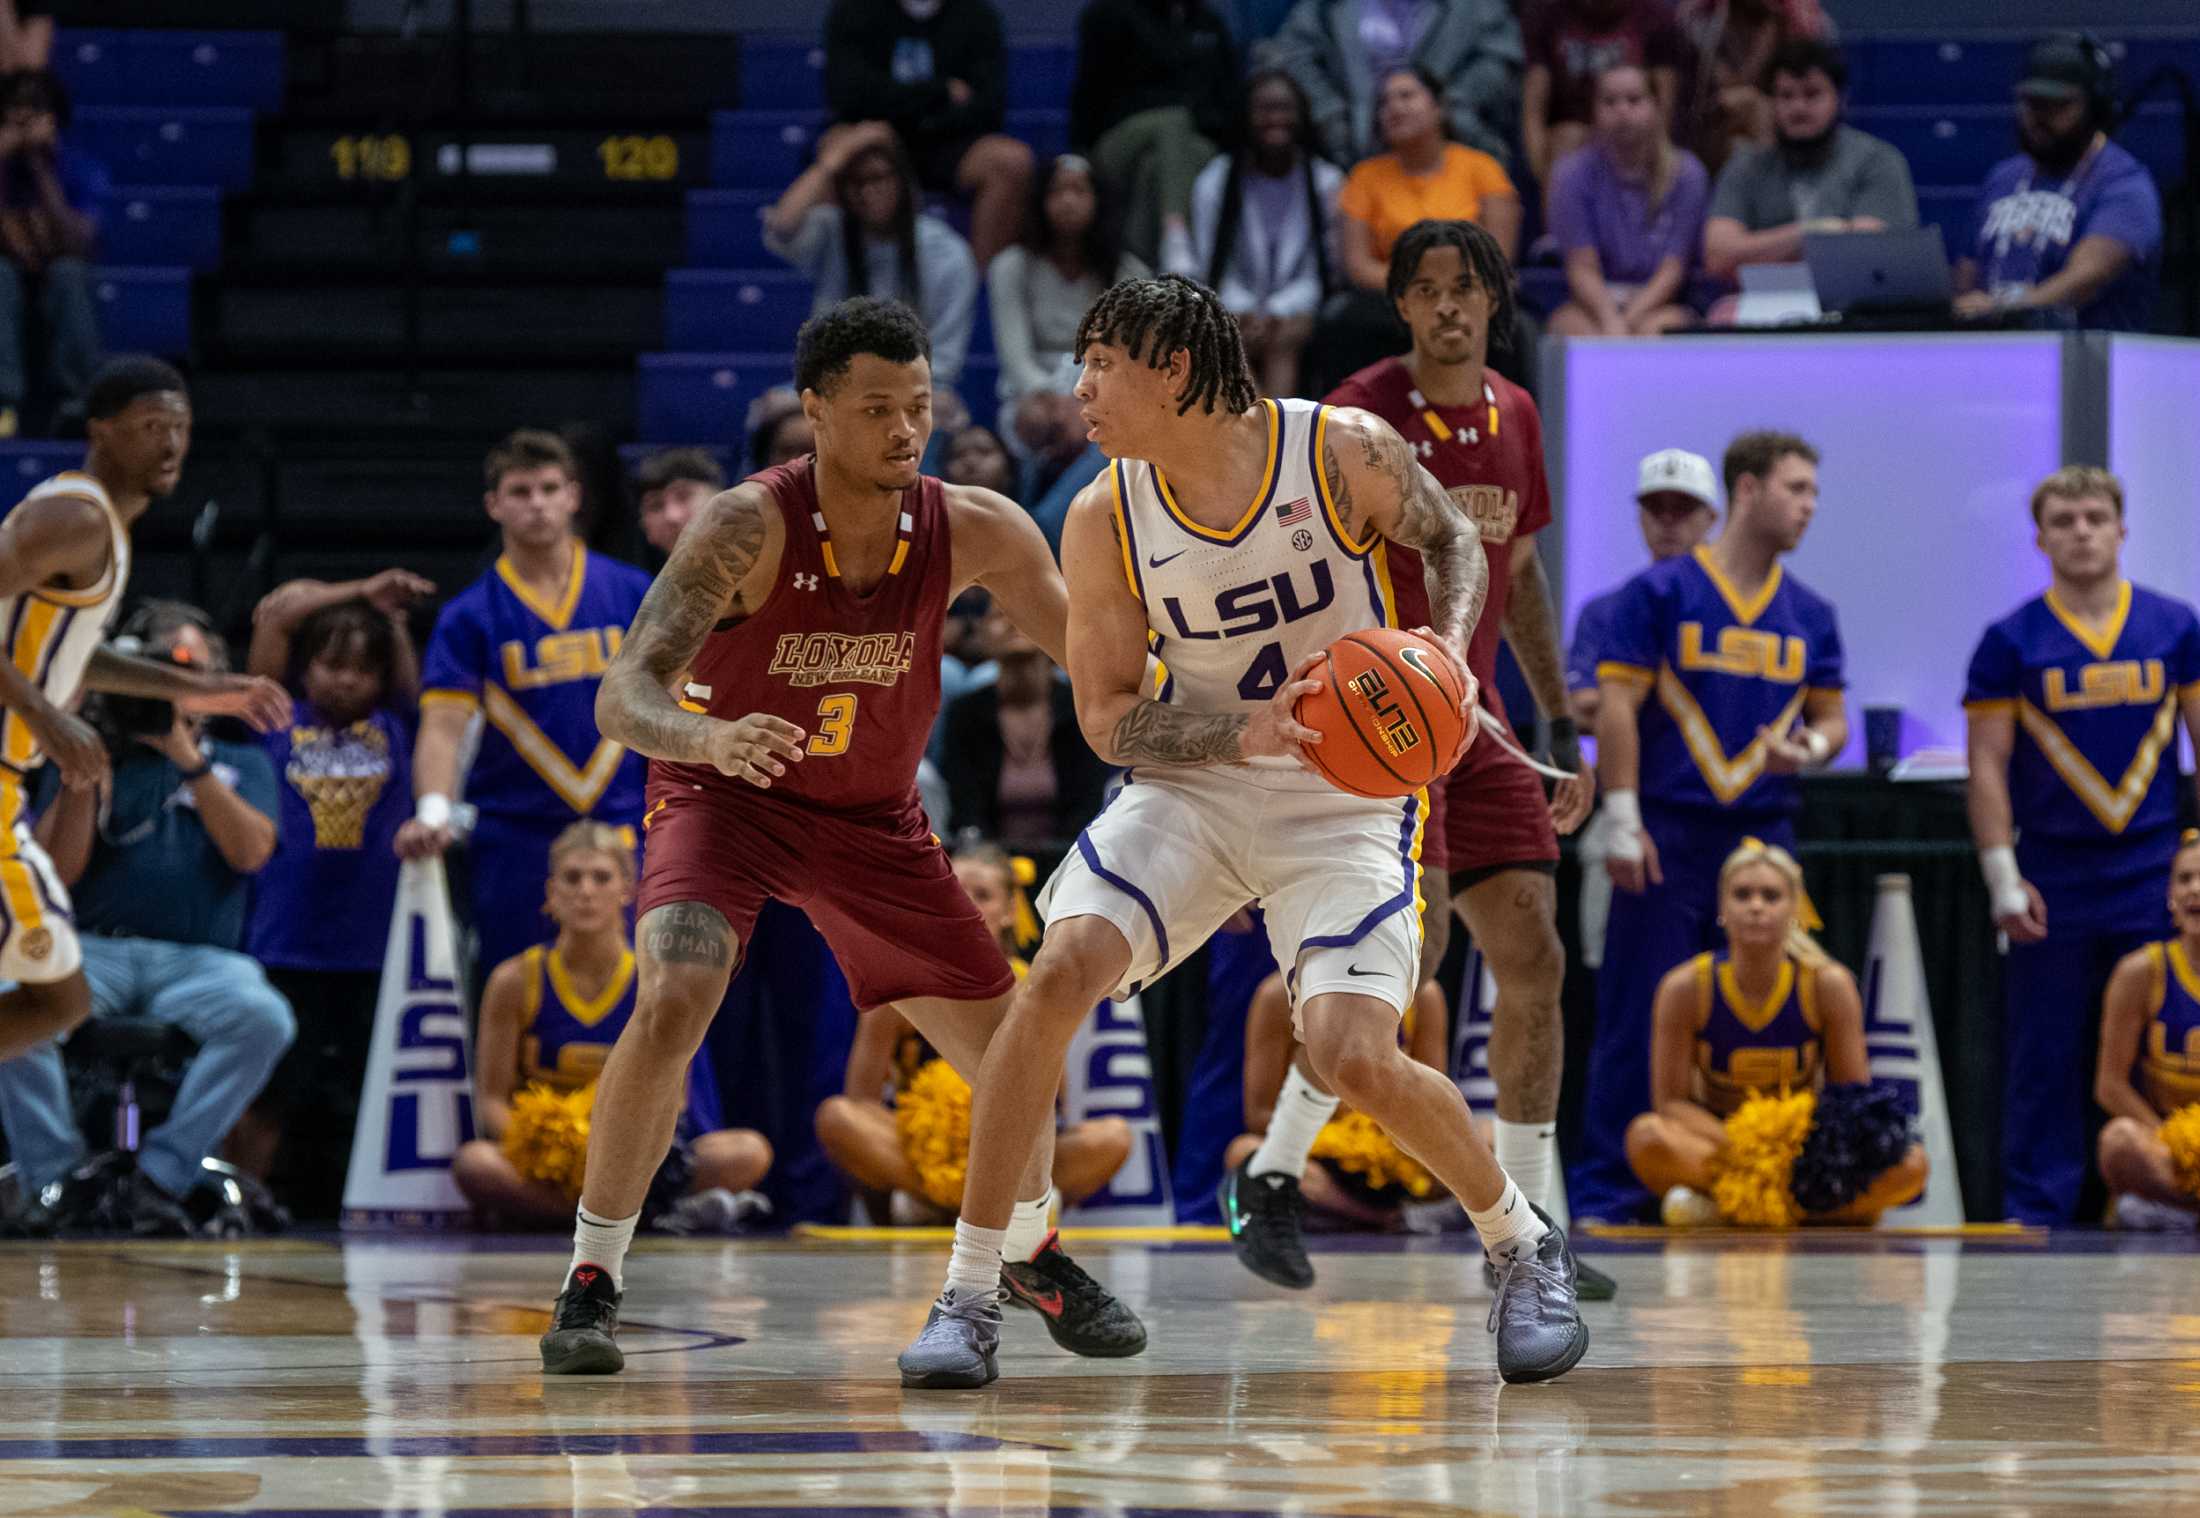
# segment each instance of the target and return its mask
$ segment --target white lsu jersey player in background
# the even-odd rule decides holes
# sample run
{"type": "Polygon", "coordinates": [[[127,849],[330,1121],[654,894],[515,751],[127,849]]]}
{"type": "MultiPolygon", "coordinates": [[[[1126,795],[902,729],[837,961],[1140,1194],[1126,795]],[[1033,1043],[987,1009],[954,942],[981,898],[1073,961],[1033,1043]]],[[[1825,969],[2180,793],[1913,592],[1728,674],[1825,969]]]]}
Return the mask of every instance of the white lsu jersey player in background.
{"type": "Polygon", "coordinates": [[[1320,738],[1292,716],[1311,662],[1338,636],[1390,622],[1383,540],[1416,546],[1430,570],[1434,631],[1462,680],[1470,735],[1476,690],[1464,654],[1488,587],[1477,531],[1386,423],[1363,411],[1258,399],[1235,322],[1206,287],[1176,275],[1121,282],[1095,301],[1078,332],[1079,397],[1091,437],[1114,462],[1073,501],[1061,550],[1070,599],[1069,666],[1081,727],[1103,759],[1132,768],[1122,791],[1081,836],[1042,896],[1047,935],[987,1053],[975,1088],[969,1173],[946,1289],[900,1364],[906,1387],[979,1387],[995,1378],[1000,1250],[1021,1165],[1051,1117],[1055,1080],[1074,1029],[1101,998],[1128,995],[1183,959],[1248,900],[1261,905],[1314,1069],[1331,1091],[1375,1120],[1461,1199],[1502,1275],[1492,1322],[1506,1381],[1544,1380],[1568,1370],[1587,1349],[1563,1233],[1525,1202],[1476,1132],[1458,1088],[1399,1049],[1398,1024],[1418,982],[1417,838],[1423,799],[1369,800],[1338,791],[1301,766],[1301,745],[1320,738]],[[1148,647],[1167,667],[1161,690],[1148,695],[1148,647]]]}
{"type": "Polygon", "coordinates": [[[279,683],[247,676],[207,673],[121,654],[103,643],[127,592],[132,528],[154,499],[175,490],[188,449],[192,414],[183,379],[171,366],[149,357],[110,360],[94,377],[87,396],[89,446],[82,470],[65,471],[39,483],[0,520],[0,709],[0,979],[16,983],[0,995],[0,1058],[12,1057],[77,1025],[91,1009],[68,897],[31,832],[26,814],[30,775],[50,759],[70,787],[100,787],[107,783],[110,761],[103,739],[72,710],[85,689],[162,700],[192,712],[240,715],[263,729],[287,720],[290,703],[279,683]]]}

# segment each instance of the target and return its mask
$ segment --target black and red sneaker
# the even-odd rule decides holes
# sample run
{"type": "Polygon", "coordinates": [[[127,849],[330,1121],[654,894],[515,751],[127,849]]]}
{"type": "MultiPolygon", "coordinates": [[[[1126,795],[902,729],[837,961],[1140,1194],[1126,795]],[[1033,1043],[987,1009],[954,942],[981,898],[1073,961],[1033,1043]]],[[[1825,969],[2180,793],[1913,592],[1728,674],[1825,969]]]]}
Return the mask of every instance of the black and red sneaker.
{"type": "Polygon", "coordinates": [[[1083,1357],[1114,1358],[1138,1355],[1147,1345],[1146,1329],[1134,1313],[1066,1255],[1058,1243],[1058,1235],[1052,1232],[1029,1262],[1005,1262],[1001,1280],[1010,1303],[1037,1313],[1058,1346],[1083,1357]]]}
{"type": "Polygon", "coordinates": [[[624,1358],[615,1340],[621,1296],[609,1273],[596,1266],[585,1264],[574,1267],[553,1307],[551,1325],[539,1341],[544,1374],[555,1375],[611,1374],[623,1370],[624,1358]]]}

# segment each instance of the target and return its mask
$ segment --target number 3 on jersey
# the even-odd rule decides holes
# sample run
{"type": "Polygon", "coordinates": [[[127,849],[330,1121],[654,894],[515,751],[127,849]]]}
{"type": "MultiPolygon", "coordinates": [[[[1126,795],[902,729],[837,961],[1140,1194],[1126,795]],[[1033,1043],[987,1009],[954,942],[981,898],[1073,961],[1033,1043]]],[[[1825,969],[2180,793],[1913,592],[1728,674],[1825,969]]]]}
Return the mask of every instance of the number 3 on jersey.
{"type": "Polygon", "coordinates": [[[844,753],[848,748],[857,707],[857,697],[846,694],[823,696],[818,705],[819,728],[806,743],[806,753],[819,756],[834,756],[844,753]]]}

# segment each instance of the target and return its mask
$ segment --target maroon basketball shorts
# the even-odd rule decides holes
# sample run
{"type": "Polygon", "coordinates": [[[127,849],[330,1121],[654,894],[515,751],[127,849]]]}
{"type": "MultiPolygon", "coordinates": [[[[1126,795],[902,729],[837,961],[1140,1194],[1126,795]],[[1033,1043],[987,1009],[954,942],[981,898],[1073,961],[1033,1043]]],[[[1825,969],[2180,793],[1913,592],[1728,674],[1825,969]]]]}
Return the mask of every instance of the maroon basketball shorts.
{"type": "Polygon", "coordinates": [[[653,777],[648,796],[637,914],[676,902],[700,902],[724,915],[744,950],[763,902],[774,898],[805,912],[835,954],[859,1010],[922,996],[975,1001],[1002,995],[1014,984],[1008,962],[963,890],[914,797],[897,815],[856,820],[777,798],[764,791],[735,792],[653,777]]]}
{"type": "MultiPolygon", "coordinates": [[[[1559,847],[1541,778],[1483,733],[1456,767],[1442,781],[1443,799],[1440,811],[1433,804],[1429,831],[1442,839],[1442,867],[1448,869],[1453,892],[1509,867],[1551,871],[1559,858],[1559,847]]],[[[1424,845],[1424,862],[1436,865],[1424,845]]]]}

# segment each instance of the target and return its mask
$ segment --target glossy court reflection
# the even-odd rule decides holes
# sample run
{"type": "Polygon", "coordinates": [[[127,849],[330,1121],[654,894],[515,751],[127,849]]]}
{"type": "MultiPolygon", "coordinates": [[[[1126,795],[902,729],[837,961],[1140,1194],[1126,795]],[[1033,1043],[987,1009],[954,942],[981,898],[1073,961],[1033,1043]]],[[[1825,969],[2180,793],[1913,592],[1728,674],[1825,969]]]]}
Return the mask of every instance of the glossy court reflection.
{"type": "Polygon", "coordinates": [[[1622,1295],[1593,1309],[1591,1357],[1559,1384],[1499,1390],[1482,1322],[1489,1304],[1468,1256],[1384,1245],[1325,1253],[1316,1300],[1269,1293],[1212,1248],[1085,1250],[1150,1320],[1153,1349],[1133,1362],[1078,1362],[1058,1353],[1030,1319],[1011,1316],[999,1383],[976,1395],[904,1394],[894,1380],[892,1353],[919,1321],[938,1259],[931,1250],[774,1245],[661,1247],[639,1255],[628,1310],[629,1373],[611,1380],[545,1382],[534,1368],[540,1286],[559,1256],[519,1245],[20,1246],[1,1251],[0,1517],[96,1513],[613,1512],[1528,1514],[2175,1511],[2200,1485],[2189,1432],[2200,1409],[2200,1316],[2162,1310],[2189,1300],[2190,1253],[2158,1245],[1912,1242],[1817,1236],[1786,1242],[1705,1240],[1600,1251],[1622,1295]]]}

